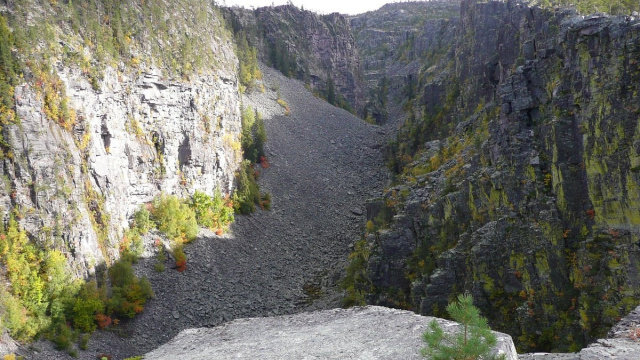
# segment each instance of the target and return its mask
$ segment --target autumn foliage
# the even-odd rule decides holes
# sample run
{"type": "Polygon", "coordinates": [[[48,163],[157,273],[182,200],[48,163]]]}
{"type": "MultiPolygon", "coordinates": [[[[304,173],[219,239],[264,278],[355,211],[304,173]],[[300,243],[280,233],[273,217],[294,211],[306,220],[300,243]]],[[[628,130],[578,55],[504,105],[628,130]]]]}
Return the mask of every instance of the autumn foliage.
{"type": "Polygon", "coordinates": [[[96,315],[96,321],[99,329],[104,329],[111,325],[112,321],[111,317],[107,315],[100,313],[96,315]]]}
{"type": "Polygon", "coordinates": [[[174,251],[175,263],[177,271],[182,272],[186,270],[187,257],[182,248],[183,247],[177,247],[174,251]]]}

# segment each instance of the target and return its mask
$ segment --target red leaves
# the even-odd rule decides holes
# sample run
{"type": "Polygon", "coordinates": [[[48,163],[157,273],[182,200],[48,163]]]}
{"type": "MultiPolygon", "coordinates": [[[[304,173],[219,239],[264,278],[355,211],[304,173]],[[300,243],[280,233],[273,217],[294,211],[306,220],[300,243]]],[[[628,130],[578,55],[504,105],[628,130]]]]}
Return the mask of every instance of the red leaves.
{"type": "Polygon", "coordinates": [[[593,209],[588,209],[587,211],[586,209],[586,214],[589,218],[593,220],[595,216],[595,210],[593,209]]]}
{"type": "Polygon", "coordinates": [[[102,330],[106,328],[111,325],[112,321],[111,317],[100,313],[96,315],[96,319],[98,327],[98,328],[102,330]]]}
{"type": "Polygon", "coordinates": [[[270,167],[270,165],[266,157],[261,155],[259,163],[263,169],[266,169],[270,167]]]}

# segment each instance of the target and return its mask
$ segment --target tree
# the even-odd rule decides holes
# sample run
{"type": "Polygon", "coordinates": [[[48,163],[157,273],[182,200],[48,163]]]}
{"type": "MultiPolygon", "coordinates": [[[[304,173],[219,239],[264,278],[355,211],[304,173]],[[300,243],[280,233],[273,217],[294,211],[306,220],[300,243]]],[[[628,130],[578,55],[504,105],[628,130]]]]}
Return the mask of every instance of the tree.
{"type": "Polygon", "coordinates": [[[331,76],[328,78],[327,85],[327,100],[331,105],[335,105],[336,103],[335,85],[333,80],[331,76]]]}
{"type": "Polygon", "coordinates": [[[457,302],[450,303],[446,309],[451,317],[462,325],[464,331],[454,334],[445,333],[436,320],[434,320],[429,324],[429,328],[423,335],[423,340],[427,343],[427,347],[422,349],[422,355],[430,359],[437,360],[466,360],[489,359],[504,359],[504,355],[498,356],[492,355],[491,351],[497,342],[496,336],[491,332],[486,319],[480,315],[479,311],[473,304],[473,299],[471,295],[465,294],[458,296],[457,302]]]}

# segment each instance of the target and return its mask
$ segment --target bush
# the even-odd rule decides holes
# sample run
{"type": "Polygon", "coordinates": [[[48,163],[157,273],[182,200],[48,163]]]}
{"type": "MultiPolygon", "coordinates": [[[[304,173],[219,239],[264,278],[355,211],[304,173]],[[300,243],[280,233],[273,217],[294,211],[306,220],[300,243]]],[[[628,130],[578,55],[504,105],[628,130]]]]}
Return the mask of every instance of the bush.
{"type": "Polygon", "coordinates": [[[456,302],[449,304],[446,309],[451,317],[462,325],[464,330],[457,334],[449,334],[444,332],[436,320],[432,320],[427,331],[423,335],[423,340],[427,343],[427,347],[422,350],[422,355],[430,359],[439,360],[464,360],[487,359],[504,359],[504,355],[500,356],[491,355],[491,351],[497,342],[496,336],[491,331],[485,318],[480,315],[479,311],[473,304],[473,298],[469,295],[459,295],[456,302]]]}
{"type": "MultiPolygon", "coordinates": [[[[2,289],[1,299],[5,309],[4,322],[7,326],[11,335],[18,340],[27,341],[31,339],[38,333],[50,325],[50,321],[46,314],[51,296],[47,288],[47,278],[41,275],[47,271],[43,268],[47,263],[46,259],[43,264],[42,258],[46,258],[44,253],[28,240],[26,231],[20,229],[16,220],[11,216],[7,225],[0,234],[0,255],[5,268],[7,277],[11,283],[10,289],[2,289]]],[[[59,279],[52,279],[55,284],[59,279]]],[[[50,275],[56,275],[53,271],[50,275]]]]}
{"type": "Polygon", "coordinates": [[[142,254],[144,250],[143,241],[142,237],[139,231],[136,227],[132,227],[126,230],[122,240],[119,248],[121,256],[130,256],[138,257],[142,254]]]}
{"type": "Polygon", "coordinates": [[[175,248],[173,252],[175,260],[175,263],[177,271],[182,272],[186,270],[187,257],[186,256],[182,247],[180,246],[179,246],[175,248]]]}
{"type": "Polygon", "coordinates": [[[253,175],[251,163],[246,159],[241,165],[236,175],[237,186],[234,195],[233,206],[234,204],[234,209],[237,213],[248,214],[255,211],[255,206],[260,203],[260,194],[256,180],[254,175],[253,175]]]}
{"type": "Polygon", "coordinates": [[[154,265],[154,267],[155,271],[160,272],[166,271],[165,270],[165,265],[166,257],[164,248],[160,248],[157,253],[156,256],[156,261],[154,265]]]}
{"type": "Polygon", "coordinates": [[[366,239],[362,238],[355,243],[353,252],[349,256],[349,265],[347,266],[345,278],[341,281],[341,286],[346,292],[343,302],[344,306],[348,307],[353,306],[362,306],[366,305],[365,294],[370,293],[374,290],[371,282],[368,277],[366,269],[366,265],[371,254],[371,249],[367,243],[366,239]]]}
{"type": "Polygon", "coordinates": [[[109,278],[111,282],[112,290],[111,288],[112,295],[108,302],[108,314],[113,314],[131,318],[143,311],[143,307],[147,300],[153,297],[153,292],[149,281],[144,277],[140,279],[135,275],[130,260],[125,258],[113,265],[109,270],[109,278]]]}
{"type": "Polygon", "coordinates": [[[176,196],[170,195],[162,195],[154,200],[151,212],[154,221],[158,229],[163,232],[171,239],[178,243],[185,243],[191,241],[196,238],[198,231],[198,226],[195,213],[188,205],[181,202],[176,196]]]}
{"type": "Polygon", "coordinates": [[[195,192],[191,200],[190,206],[195,213],[198,224],[213,230],[221,230],[221,232],[225,232],[230,224],[234,221],[233,205],[229,198],[224,199],[220,191],[216,189],[213,198],[202,192],[198,191],[195,192]]]}
{"type": "Polygon", "coordinates": [[[73,302],[71,310],[72,317],[74,328],[85,333],[90,333],[96,330],[96,315],[105,311],[106,292],[98,287],[94,280],[83,285],[73,302]]]}
{"type": "Polygon", "coordinates": [[[270,210],[271,206],[271,197],[270,193],[264,193],[261,198],[260,204],[260,208],[263,210],[270,210]]]}
{"type": "Polygon", "coordinates": [[[135,227],[141,235],[147,234],[149,230],[153,227],[153,223],[150,219],[150,213],[147,209],[143,207],[137,211],[134,215],[133,227],[135,227]]]}
{"type": "Polygon", "coordinates": [[[68,325],[64,323],[57,323],[51,330],[53,335],[49,337],[49,340],[53,342],[56,349],[61,350],[70,350],[71,346],[74,336],[72,329],[68,325]]]}
{"type": "Polygon", "coordinates": [[[242,133],[241,143],[245,159],[249,160],[252,163],[258,163],[265,157],[264,146],[267,140],[266,133],[263,120],[260,114],[252,109],[251,107],[244,108],[241,115],[242,133]]]}

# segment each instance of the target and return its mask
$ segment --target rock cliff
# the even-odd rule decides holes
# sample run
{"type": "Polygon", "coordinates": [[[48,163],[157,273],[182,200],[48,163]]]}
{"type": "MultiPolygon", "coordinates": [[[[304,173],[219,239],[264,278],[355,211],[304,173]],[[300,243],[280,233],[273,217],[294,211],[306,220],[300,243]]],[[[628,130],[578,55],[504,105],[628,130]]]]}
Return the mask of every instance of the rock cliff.
{"type": "Polygon", "coordinates": [[[337,13],[321,15],[290,5],[285,6],[263,7],[252,11],[239,8],[230,8],[226,13],[235,30],[245,32],[248,36],[250,43],[258,47],[261,58],[267,64],[280,70],[286,75],[303,81],[319,94],[333,103],[354,112],[362,112],[364,97],[360,60],[349,23],[345,17],[337,13]],[[333,92],[334,101],[330,100],[333,92]]]}
{"type": "MultiPolygon", "coordinates": [[[[405,94],[404,109],[408,114],[397,140],[388,147],[389,160],[397,174],[396,185],[367,206],[368,232],[367,243],[351,256],[365,260],[367,277],[356,282],[355,291],[369,293],[368,302],[411,308],[426,314],[440,314],[453,294],[470,291],[494,328],[511,334],[520,350],[574,350],[605,334],[608,328],[637,305],[639,284],[638,183],[638,95],[640,24],[633,16],[580,16],[572,10],[531,8],[517,1],[489,2],[463,1],[453,38],[421,67],[412,92],[405,94]]],[[[448,32],[452,23],[443,21],[433,34],[448,32]]]]}
{"type": "Polygon", "coordinates": [[[433,58],[444,45],[453,41],[453,31],[459,15],[459,1],[429,1],[429,3],[419,2],[408,2],[387,4],[377,10],[354,16],[349,19],[361,60],[365,86],[366,100],[364,117],[371,115],[379,124],[391,120],[394,124],[402,119],[401,99],[412,89],[406,87],[417,81],[419,72],[425,61],[433,58]]]}
{"type": "MultiPolygon", "coordinates": [[[[18,56],[32,56],[33,60],[26,59],[25,81],[15,87],[15,105],[19,122],[5,126],[5,138],[11,154],[3,159],[2,168],[6,186],[0,190],[0,201],[7,217],[12,208],[30,236],[46,246],[64,251],[77,277],[84,277],[93,272],[97,265],[110,262],[119,256],[119,244],[135,210],[162,192],[184,196],[199,190],[211,193],[217,188],[228,194],[233,187],[234,173],[242,156],[239,146],[240,126],[240,100],[236,76],[237,61],[230,35],[224,29],[220,15],[211,7],[203,3],[187,6],[180,2],[164,4],[168,7],[138,8],[133,4],[123,4],[119,14],[143,17],[158,13],[182,12],[181,17],[167,17],[162,23],[168,26],[151,35],[130,28],[128,55],[119,54],[106,61],[100,61],[100,47],[93,48],[66,21],[52,22],[45,20],[64,18],[69,10],[66,5],[32,2],[29,7],[26,31],[37,31],[40,21],[51,33],[51,43],[41,48],[36,47],[29,53],[20,50],[18,56]],[[178,29],[185,27],[193,31],[207,29],[200,38],[190,38],[193,43],[206,42],[207,46],[198,53],[182,53],[183,66],[179,71],[157,55],[181,47],[178,29]],[[51,118],[56,109],[51,104],[53,95],[45,90],[48,80],[37,72],[39,65],[48,68],[50,77],[59,79],[54,88],[66,108],[72,109],[74,121],[64,126],[51,118]],[[187,62],[191,59],[210,59],[207,69],[187,62]],[[160,40],[170,33],[175,34],[156,49],[152,40],[160,40]]],[[[22,4],[2,9],[14,22],[19,23],[22,4]]],[[[96,45],[106,47],[109,43],[96,45]]]]}

